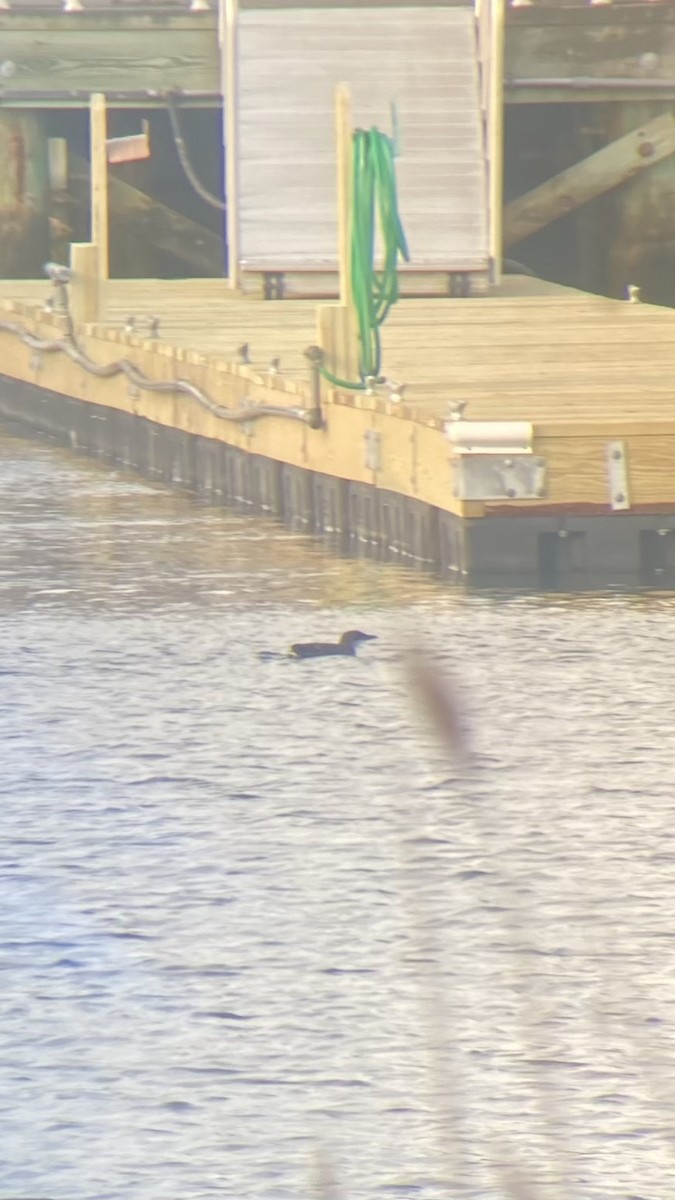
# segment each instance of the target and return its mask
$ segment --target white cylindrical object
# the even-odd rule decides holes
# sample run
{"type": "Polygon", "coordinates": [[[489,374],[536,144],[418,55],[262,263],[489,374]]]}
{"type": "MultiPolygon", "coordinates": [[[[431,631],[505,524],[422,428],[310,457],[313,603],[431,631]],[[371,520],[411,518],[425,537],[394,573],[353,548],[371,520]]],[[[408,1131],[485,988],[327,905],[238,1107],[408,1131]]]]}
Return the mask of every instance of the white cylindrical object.
{"type": "Polygon", "coordinates": [[[532,453],[533,428],[531,423],[522,421],[479,421],[451,420],[445,424],[446,435],[458,454],[479,453],[532,453]]]}

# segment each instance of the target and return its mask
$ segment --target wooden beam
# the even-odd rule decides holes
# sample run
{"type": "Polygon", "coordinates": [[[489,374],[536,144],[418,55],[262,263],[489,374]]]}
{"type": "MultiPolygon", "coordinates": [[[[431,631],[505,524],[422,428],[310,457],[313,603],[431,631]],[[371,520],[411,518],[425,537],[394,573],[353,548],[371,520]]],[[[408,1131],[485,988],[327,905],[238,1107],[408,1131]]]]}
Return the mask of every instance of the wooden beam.
{"type": "Polygon", "coordinates": [[[408,7],[406,8],[466,7],[466,0],[300,0],[244,0],[240,0],[240,5],[243,10],[263,9],[263,10],[296,8],[317,9],[353,8],[357,7],[361,9],[389,7],[393,8],[408,7]]]}
{"type": "Polygon", "coordinates": [[[73,243],[70,249],[70,264],[73,275],[70,292],[71,312],[76,327],[86,323],[95,323],[100,317],[100,283],[98,271],[98,247],[93,243],[73,243]]]}
{"type": "Polygon", "coordinates": [[[239,100],[238,57],[238,0],[219,0],[219,31],[221,74],[221,89],[224,113],[225,191],[227,199],[227,213],[226,217],[228,277],[231,290],[239,288],[241,247],[240,241],[239,196],[239,100]]]}
{"type": "Polygon", "coordinates": [[[339,305],[322,306],[317,309],[317,333],[319,344],[324,351],[327,366],[336,377],[354,383],[359,383],[359,350],[358,331],[352,296],[352,269],[351,264],[352,232],[353,127],[351,91],[347,84],[338,84],[335,90],[334,106],[336,153],[338,267],[339,305]]]}
{"type": "Polygon", "coordinates": [[[504,76],[505,0],[478,0],[476,7],[480,77],[481,81],[481,102],[484,125],[485,150],[487,161],[490,270],[492,284],[499,284],[501,274],[503,229],[504,119],[504,76]]]}
{"type": "Polygon", "coordinates": [[[65,99],[71,92],[118,92],[147,90],[154,94],[176,87],[185,92],[210,92],[217,95],[219,89],[217,43],[215,35],[215,14],[173,14],[164,10],[159,17],[146,9],[145,14],[120,7],[116,10],[91,8],[85,4],[86,11],[80,14],[47,13],[13,6],[10,12],[0,12],[0,38],[3,60],[13,65],[14,73],[2,80],[3,92],[62,92],[65,99]]]}
{"type": "Polygon", "coordinates": [[[675,152],[675,116],[668,112],[657,117],[584,159],[508,205],[504,214],[504,246],[509,247],[547,226],[551,222],[626,181],[675,152]]]}
{"type": "Polygon", "coordinates": [[[99,279],[104,280],[109,277],[108,181],[107,148],[107,117],[105,96],[99,92],[91,96],[90,113],[90,177],[91,199],[91,242],[98,247],[99,262],[98,267],[99,279]]]}
{"type": "Polygon", "coordinates": [[[351,93],[347,84],[339,84],[335,91],[335,131],[336,141],[337,175],[338,258],[340,287],[340,298],[343,305],[351,305],[351,207],[353,139],[351,93]]]}
{"type": "MultiPolygon", "coordinates": [[[[162,251],[169,253],[196,272],[207,277],[222,275],[223,249],[221,237],[130,184],[117,178],[111,173],[108,180],[110,210],[113,215],[121,214],[130,234],[140,238],[162,251]]],[[[76,185],[87,180],[89,168],[86,160],[71,154],[71,178],[76,185]]],[[[76,187],[75,196],[76,201],[81,187],[76,187]]]]}
{"type": "Polygon", "coordinates": [[[675,94],[675,15],[671,5],[638,3],[634,4],[586,4],[545,6],[541,4],[508,8],[506,42],[507,103],[601,102],[646,99],[672,98],[675,94]]]}

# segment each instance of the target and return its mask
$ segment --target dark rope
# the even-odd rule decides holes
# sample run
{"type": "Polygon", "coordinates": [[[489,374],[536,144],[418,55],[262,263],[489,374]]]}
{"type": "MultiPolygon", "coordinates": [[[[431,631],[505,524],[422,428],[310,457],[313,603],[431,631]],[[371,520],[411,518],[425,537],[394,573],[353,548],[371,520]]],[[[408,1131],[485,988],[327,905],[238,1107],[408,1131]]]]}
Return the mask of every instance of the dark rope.
{"type": "Polygon", "coordinates": [[[176,99],[179,93],[175,90],[165,92],[165,97],[174,141],[179,161],[188,180],[194,190],[207,204],[223,212],[227,211],[227,203],[210,192],[200,181],[189,158],[186,145],[181,133],[178,118],[176,99]]]}

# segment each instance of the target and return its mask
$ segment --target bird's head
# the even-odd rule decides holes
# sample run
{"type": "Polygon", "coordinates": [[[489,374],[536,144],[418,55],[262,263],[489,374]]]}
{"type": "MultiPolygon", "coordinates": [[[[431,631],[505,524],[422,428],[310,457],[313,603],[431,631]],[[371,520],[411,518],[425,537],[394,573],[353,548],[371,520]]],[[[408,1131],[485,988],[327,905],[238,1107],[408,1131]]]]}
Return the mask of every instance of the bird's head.
{"type": "Polygon", "coordinates": [[[344,646],[353,646],[362,641],[373,640],[377,640],[376,635],[370,635],[358,630],[351,630],[342,634],[340,640],[340,644],[344,646]]]}

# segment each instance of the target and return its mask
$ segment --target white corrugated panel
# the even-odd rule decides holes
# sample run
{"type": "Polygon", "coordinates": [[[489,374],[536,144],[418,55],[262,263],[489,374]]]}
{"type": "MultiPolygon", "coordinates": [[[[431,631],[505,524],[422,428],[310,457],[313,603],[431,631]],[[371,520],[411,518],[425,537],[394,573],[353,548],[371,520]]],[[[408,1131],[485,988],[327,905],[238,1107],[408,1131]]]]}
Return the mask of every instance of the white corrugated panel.
{"type": "Polygon", "coordinates": [[[348,83],[352,92],[354,125],[391,132],[390,104],[396,104],[401,143],[397,167],[400,212],[410,247],[412,268],[484,272],[488,259],[485,169],[480,111],[473,8],[389,8],[243,10],[240,14],[239,45],[240,254],[244,270],[334,268],[337,261],[337,238],[334,91],[337,83],[348,83]]]}

